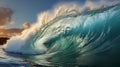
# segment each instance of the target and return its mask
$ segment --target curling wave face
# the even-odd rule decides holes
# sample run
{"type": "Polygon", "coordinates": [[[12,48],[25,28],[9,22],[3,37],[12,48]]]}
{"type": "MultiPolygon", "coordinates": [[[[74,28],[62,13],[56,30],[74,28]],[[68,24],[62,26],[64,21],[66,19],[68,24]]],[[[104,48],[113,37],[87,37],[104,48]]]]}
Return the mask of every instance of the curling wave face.
{"type": "MultiPolygon", "coordinates": [[[[17,47],[19,47],[19,51],[11,50],[11,47],[14,47],[10,45],[4,49],[9,52],[14,52],[26,54],[39,54],[34,56],[29,56],[27,59],[38,64],[51,64],[55,65],[56,64],[60,64],[64,65],[68,63],[81,64],[89,64],[93,62],[97,58],[102,55],[102,59],[104,55],[105,56],[104,58],[108,57],[109,56],[113,56],[113,53],[115,57],[120,55],[116,55],[120,53],[115,51],[118,51],[120,48],[120,25],[120,4],[115,5],[104,8],[101,8],[99,9],[82,12],[83,13],[78,12],[62,15],[57,17],[53,19],[43,26],[31,37],[33,39],[28,39],[27,42],[25,41],[24,45],[20,46],[17,47]]],[[[9,40],[8,43],[10,42],[9,40]]]]}

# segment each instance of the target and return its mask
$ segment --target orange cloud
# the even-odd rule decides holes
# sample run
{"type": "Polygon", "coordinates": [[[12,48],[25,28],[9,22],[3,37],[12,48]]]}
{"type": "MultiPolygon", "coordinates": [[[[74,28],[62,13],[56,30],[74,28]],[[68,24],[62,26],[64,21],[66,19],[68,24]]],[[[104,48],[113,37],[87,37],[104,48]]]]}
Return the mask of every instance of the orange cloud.
{"type": "Polygon", "coordinates": [[[20,35],[21,35],[21,34],[24,29],[13,28],[11,29],[0,29],[0,37],[4,37],[9,38],[13,36],[20,35]]]}
{"type": "Polygon", "coordinates": [[[31,27],[31,26],[28,22],[24,22],[26,23],[23,23],[23,28],[26,29],[31,27]]]}

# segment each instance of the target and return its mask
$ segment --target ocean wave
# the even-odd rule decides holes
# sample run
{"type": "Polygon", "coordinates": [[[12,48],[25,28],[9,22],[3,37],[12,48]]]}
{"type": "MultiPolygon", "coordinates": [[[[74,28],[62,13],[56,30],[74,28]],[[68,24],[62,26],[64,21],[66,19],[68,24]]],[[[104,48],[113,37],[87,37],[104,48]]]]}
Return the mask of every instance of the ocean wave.
{"type": "MultiPolygon", "coordinates": [[[[38,55],[27,56],[27,60],[40,64],[57,65],[57,64],[66,65],[67,63],[71,64],[92,64],[92,62],[95,62],[96,58],[97,58],[102,55],[103,57],[105,54],[105,59],[107,55],[113,56],[112,54],[118,55],[114,52],[117,50],[119,50],[120,42],[120,30],[119,32],[120,24],[120,4],[115,4],[117,5],[110,6],[103,8],[96,9],[83,12],[67,13],[64,15],[60,15],[48,21],[45,21],[43,26],[39,27],[38,28],[36,32],[28,35],[30,37],[26,39],[22,34],[23,38],[21,38],[21,36],[16,36],[19,38],[14,37],[7,42],[8,45],[6,46],[5,51],[10,52],[20,53],[25,54],[36,54],[38,55]],[[17,43],[14,44],[13,41],[17,43]],[[20,41],[19,37],[20,38],[22,39],[20,41]],[[22,45],[20,44],[23,43],[22,45]]],[[[29,31],[30,30],[25,30],[24,33],[29,31]]],[[[34,28],[33,26],[32,30],[34,28]]]]}

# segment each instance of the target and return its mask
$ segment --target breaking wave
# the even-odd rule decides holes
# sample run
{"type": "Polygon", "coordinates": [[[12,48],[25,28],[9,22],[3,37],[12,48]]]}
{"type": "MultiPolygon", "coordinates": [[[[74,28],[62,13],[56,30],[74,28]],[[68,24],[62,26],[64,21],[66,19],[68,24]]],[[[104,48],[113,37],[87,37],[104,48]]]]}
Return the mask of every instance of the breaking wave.
{"type": "MultiPolygon", "coordinates": [[[[82,11],[74,9],[68,10],[67,9],[60,14],[55,14],[55,16],[53,18],[52,16],[50,17],[46,16],[49,14],[47,12],[40,16],[41,23],[37,24],[34,24],[32,28],[28,29],[23,32],[24,35],[14,37],[9,40],[8,41],[5,48],[5,51],[10,52],[25,54],[29,54],[29,56],[27,56],[27,60],[38,64],[49,65],[58,65],[56,64],[66,65],[67,63],[71,64],[91,64],[98,60],[97,58],[101,59],[113,56],[114,54],[114,57],[119,56],[120,53],[115,51],[118,51],[120,46],[120,4],[116,4],[116,5],[105,7],[97,9],[89,10],[82,11]]],[[[61,10],[63,10],[63,8],[58,8],[61,10]]],[[[55,11],[58,13],[59,13],[59,11],[55,11]]],[[[64,9],[67,7],[63,6],[65,7],[64,9]]],[[[102,60],[101,63],[103,63],[102,60]]],[[[100,63],[98,62],[96,62],[96,63],[100,63]]]]}

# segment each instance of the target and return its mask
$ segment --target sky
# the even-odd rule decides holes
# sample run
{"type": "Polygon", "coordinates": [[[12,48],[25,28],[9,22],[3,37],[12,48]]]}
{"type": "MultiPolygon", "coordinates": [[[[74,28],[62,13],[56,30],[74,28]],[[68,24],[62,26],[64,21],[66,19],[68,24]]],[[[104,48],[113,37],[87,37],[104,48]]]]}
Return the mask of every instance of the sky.
{"type": "Polygon", "coordinates": [[[8,28],[15,28],[22,27],[22,24],[26,22],[30,23],[31,24],[35,23],[37,20],[37,15],[47,10],[49,10],[53,8],[53,7],[59,3],[66,2],[76,2],[80,4],[82,4],[86,1],[84,0],[0,0],[0,7],[7,7],[12,9],[14,13],[13,14],[11,18],[12,18],[13,24],[10,24],[5,27],[8,28]]]}
{"type": "Polygon", "coordinates": [[[116,2],[120,2],[120,0],[0,0],[0,37],[4,37],[2,36],[7,37],[5,36],[9,37],[8,36],[10,37],[14,35],[21,34],[22,31],[26,29],[31,27],[32,24],[36,23],[38,19],[38,15],[41,15],[39,14],[49,10],[53,10],[55,6],[59,4],[59,5],[63,3],[67,3],[68,4],[72,2],[78,3],[76,4],[80,6],[82,5],[91,6],[91,8],[95,7],[99,5],[102,5],[103,3],[103,1],[105,1],[104,4],[108,4],[114,1],[116,2]],[[88,1],[91,1],[95,3],[93,4],[90,2],[88,1]]]}

